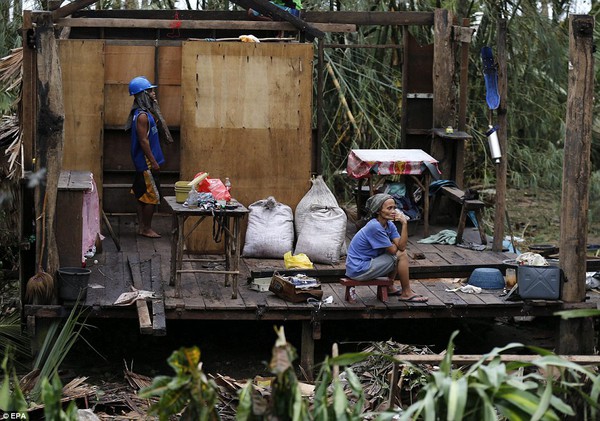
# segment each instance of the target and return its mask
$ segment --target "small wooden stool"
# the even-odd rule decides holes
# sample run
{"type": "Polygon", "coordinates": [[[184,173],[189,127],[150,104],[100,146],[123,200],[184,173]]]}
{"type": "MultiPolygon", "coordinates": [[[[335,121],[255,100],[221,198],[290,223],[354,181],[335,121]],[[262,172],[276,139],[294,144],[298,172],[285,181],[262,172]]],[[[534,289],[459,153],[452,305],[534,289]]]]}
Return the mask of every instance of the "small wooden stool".
{"type": "Polygon", "coordinates": [[[345,294],[345,300],[352,303],[357,302],[351,295],[351,288],[358,286],[377,286],[377,297],[379,301],[386,302],[388,298],[388,287],[392,286],[394,282],[386,278],[378,278],[370,280],[363,281],[359,281],[348,278],[340,278],[340,284],[346,287],[345,294]]]}

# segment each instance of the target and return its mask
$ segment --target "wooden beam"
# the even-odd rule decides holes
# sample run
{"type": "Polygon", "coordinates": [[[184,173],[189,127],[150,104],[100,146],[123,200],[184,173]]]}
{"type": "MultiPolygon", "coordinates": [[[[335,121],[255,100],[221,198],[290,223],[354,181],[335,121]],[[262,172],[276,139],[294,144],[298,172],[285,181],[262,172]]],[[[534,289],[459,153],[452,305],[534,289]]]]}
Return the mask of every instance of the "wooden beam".
{"type": "Polygon", "coordinates": [[[44,232],[36,227],[36,238],[41,239],[45,238],[46,250],[42,250],[40,243],[36,245],[38,252],[37,256],[39,267],[45,266],[45,270],[54,277],[59,267],[59,257],[57,245],[55,228],[58,185],[62,163],[64,139],[64,124],[65,116],[63,100],[63,89],[59,54],[54,32],[50,12],[38,13],[37,26],[35,33],[35,38],[37,69],[37,102],[36,125],[36,170],[46,169],[45,183],[41,183],[36,188],[36,206],[37,214],[42,216],[45,228],[44,232]],[[44,254],[48,260],[44,266],[43,258],[44,254]],[[45,211],[41,211],[45,202],[45,211]]]}
{"type": "MultiPolygon", "coordinates": [[[[400,354],[393,357],[398,360],[415,364],[436,364],[441,362],[445,356],[437,354],[426,355],[400,354]]],[[[582,365],[600,365],[600,355],[558,355],[564,360],[582,365]]],[[[539,355],[529,355],[507,354],[502,354],[499,359],[503,362],[522,362],[529,363],[541,358],[543,358],[539,355]]],[[[452,360],[452,364],[465,365],[474,364],[483,358],[483,355],[453,355],[452,360]]]]}
{"type": "Polygon", "coordinates": [[[52,20],[56,21],[57,19],[66,17],[77,11],[97,2],[99,0],[75,0],[65,6],[61,7],[57,9],[52,12],[52,20]]]}
{"type": "MultiPolygon", "coordinates": [[[[302,11],[301,16],[304,21],[309,23],[350,24],[365,26],[384,25],[411,26],[433,26],[434,18],[433,12],[413,12],[409,11],[393,12],[362,12],[340,11],[325,12],[317,11],[302,11]]],[[[73,14],[73,17],[135,19],[168,20],[173,21],[176,11],[181,21],[216,20],[247,20],[247,11],[220,11],[160,10],[81,10],[73,14]]]]}
{"type": "Polygon", "coordinates": [[[35,46],[30,42],[33,35],[32,11],[25,11],[23,14],[23,26],[22,37],[23,41],[22,86],[22,121],[29,124],[21,124],[22,136],[23,154],[22,159],[23,171],[33,171],[34,143],[36,128],[36,110],[37,106],[36,77],[36,53],[35,46]]]}
{"type": "Polygon", "coordinates": [[[334,12],[317,12],[307,11],[301,15],[305,21],[313,23],[349,23],[359,25],[380,25],[384,26],[388,25],[409,26],[433,25],[434,21],[434,14],[431,12],[344,12],[340,11],[334,12]]]}
{"type": "MultiPolygon", "coordinates": [[[[149,334],[153,333],[153,328],[148,305],[145,299],[135,301],[138,315],[138,319],[140,327],[140,332],[143,334],[149,334]]],[[[132,277],[133,285],[137,290],[144,290],[140,266],[139,255],[130,255],[127,257],[132,277]]]]}
{"type": "Polygon", "coordinates": [[[164,301],[164,295],[161,271],[161,258],[160,254],[154,254],[151,259],[151,283],[152,289],[155,293],[157,298],[152,300],[152,322],[153,334],[156,336],[165,336],[167,332],[166,329],[166,325],[164,301]]]}
{"type": "MultiPolygon", "coordinates": [[[[57,21],[57,26],[70,27],[103,28],[140,28],[163,29],[171,29],[173,24],[173,20],[131,19],[101,18],[64,18],[57,21]]],[[[246,30],[294,31],[298,30],[294,25],[288,22],[270,21],[239,21],[231,20],[213,21],[201,20],[197,21],[181,20],[179,29],[213,29],[246,30]]],[[[314,24],[315,28],[327,32],[356,32],[356,26],[351,24],[314,24]]]]}
{"type": "Polygon", "coordinates": [[[564,272],[566,280],[562,294],[562,299],[567,302],[579,302],[585,300],[586,259],[589,197],[593,107],[594,101],[594,72],[593,43],[594,17],[587,15],[570,15],[570,27],[568,91],[565,123],[566,131],[565,135],[562,192],[562,204],[560,234],[560,265],[564,272]]]}
{"type": "MultiPolygon", "coordinates": [[[[454,108],[456,103],[454,84],[453,84],[455,56],[453,45],[452,26],[453,14],[446,9],[436,9],[434,13],[435,18],[434,33],[433,85],[433,128],[454,127],[455,117],[454,108]]],[[[433,135],[431,143],[431,155],[439,161],[439,167],[443,178],[452,179],[452,162],[454,146],[445,140],[433,135]]]]}
{"type": "MultiPolygon", "coordinates": [[[[472,31],[470,27],[470,20],[467,18],[463,18],[461,27],[456,27],[462,35],[468,30],[469,36],[464,35],[459,37],[460,47],[460,70],[459,95],[458,118],[458,127],[459,131],[466,132],[466,122],[468,91],[468,76],[469,54],[472,31]]],[[[464,146],[465,140],[462,138],[456,141],[456,156],[454,161],[455,169],[455,182],[460,189],[464,189],[464,146]]]]}
{"type": "MultiPolygon", "coordinates": [[[[495,203],[494,234],[493,238],[492,251],[499,252],[503,249],[504,232],[506,217],[507,172],[508,148],[507,131],[508,127],[507,110],[508,79],[507,76],[507,54],[506,50],[507,34],[507,23],[506,19],[499,17],[497,24],[497,51],[498,73],[498,93],[500,97],[500,103],[497,110],[498,139],[501,153],[500,163],[495,165],[496,173],[496,192],[495,203]]],[[[490,117],[493,112],[490,109],[490,117]]]]}
{"type": "Polygon", "coordinates": [[[286,11],[267,0],[233,0],[234,3],[238,4],[248,10],[251,8],[266,16],[270,16],[289,22],[298,30],[303,32],[308,35],[308,40],[311,41],[315,38],[322,38],[326,35],[323,32],[312,25],[286,11]]]}

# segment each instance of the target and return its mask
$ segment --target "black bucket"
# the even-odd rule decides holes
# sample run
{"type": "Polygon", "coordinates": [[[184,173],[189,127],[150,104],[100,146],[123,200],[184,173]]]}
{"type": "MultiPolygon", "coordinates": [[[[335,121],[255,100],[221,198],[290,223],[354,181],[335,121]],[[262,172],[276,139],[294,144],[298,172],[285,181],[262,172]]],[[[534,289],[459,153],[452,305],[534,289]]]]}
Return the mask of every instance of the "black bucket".
{"type": "Polygon", "coordinates": [[[59,290],[59,296],[62,300],[75,302],[79,299],[81,301],[85,300],[89,278],[91,273],[91,270],[83,268],[71,267],[58,268],[59,290]]]}

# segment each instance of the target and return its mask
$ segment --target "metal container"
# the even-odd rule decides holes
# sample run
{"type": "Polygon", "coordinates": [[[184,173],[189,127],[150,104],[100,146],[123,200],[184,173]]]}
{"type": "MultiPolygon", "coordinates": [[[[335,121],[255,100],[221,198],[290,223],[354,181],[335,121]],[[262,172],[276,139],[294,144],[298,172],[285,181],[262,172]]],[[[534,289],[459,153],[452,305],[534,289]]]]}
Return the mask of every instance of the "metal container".
{"type": "Polygon", "coordinates": [[[517,280],[519,288],[519,295],[524,299],[537,299],[556,300],[560,298],[562,279],[561,269],[556,266],[542,266],[520,265],[517,270],[517,280]]]}

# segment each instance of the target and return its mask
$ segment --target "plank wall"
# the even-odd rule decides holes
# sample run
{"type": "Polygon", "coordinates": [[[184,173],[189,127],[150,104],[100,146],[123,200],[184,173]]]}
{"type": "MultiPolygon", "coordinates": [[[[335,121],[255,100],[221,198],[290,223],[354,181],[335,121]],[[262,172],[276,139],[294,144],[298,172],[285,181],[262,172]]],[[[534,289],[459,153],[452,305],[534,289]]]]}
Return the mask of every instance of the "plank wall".
{"type": "MultiPolygon", "coordinates": [[[[199,171],[208,171],[211,177],[232,180],[234,197],[246,206],[258,200],[271,196],[294,208],[310,187],[312,144],[311,140],[313,44],[214,42],[188,41],[176,46],[135,45],[134,40],[125,44],[96,40],[65,40],[60,42],[61,61],[65,101],[65,143],[63,169],[92,170],[104,201],[102,206],[107,213],[135,213],[135,204],[129,192],[134,171],[129,158],[129,136],[123,130],[133,100],[128,93],[128,83],[134,76],[143,75],[158,85],[158,99],[164,116],[175,140],[174,144],[163,147],[167,161],[162,169],[161,180],[164,186],[172,185],[174,181],[190,179],[199,171]]],[[[217,252],[221,247],[212,241],[212,225],[206,222],[189,239],[187,247],[190,251],[217,252]]],[[[172,194],[172,186],[163,189],[163,194],[172,194]]]]}
{"type": "Polygon", "coordinates": [[[102,161],[103,139],[104,89],[104,73],[105,69],[104,54],[104,43],[100,41],[60,40],[59,45],[65,113],[64,136],[63,170],[74,170],[91,171],[94,175],[99,191],[102,192],[102,161]]]}
{"type": "MultiPolygon", "coordinates": [[[[191,179],[198,171],[205,171],[215,178],[230,178],[233,186],[232,195],[245,205],[270,196],[294,208],[309,188],[311,158],[312,72],[313,44],[249,43],[226,43],[190,41],[182,43],[182,60],[181,179],[191,179]]],[[[208,232],[210,228],[207,223],[204,231],[192,236],[187,244],[188,249],[194,251],[211,250],[213,244],[208,232]]]]}

